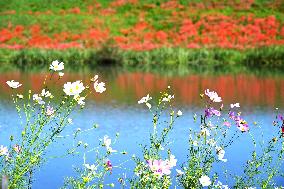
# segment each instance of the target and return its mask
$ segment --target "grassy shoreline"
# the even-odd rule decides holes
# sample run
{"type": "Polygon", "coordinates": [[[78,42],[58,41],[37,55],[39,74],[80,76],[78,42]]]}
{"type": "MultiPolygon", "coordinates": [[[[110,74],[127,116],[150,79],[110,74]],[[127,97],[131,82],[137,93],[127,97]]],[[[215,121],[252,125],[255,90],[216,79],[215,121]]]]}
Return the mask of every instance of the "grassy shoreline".
{"type": "Polygon", "coordinates": [[[204,0],[131,0],[127,1],[115,0],[91,0],[77,1],[71,0],[61,1],[51,0],[47,2],[32,0],[2,0],[0,4],[0,66],[2,71],[15,68],[23,70],[32,70],[44,68],[52,61],[56,59],[64,62],[75,70],[82,67],[96,68],[100,66],[117,66],[129,69],[139,69],[150,71],[158,69],[167,70],[178,70],[184,73],[194,69],[205,71],[218,69],[223,71],[234,70],[284,70],[284,3],[277,0],[266,1],[262,0],[232,0],[228,1],[204,0]]]}
{"type": "Polygon", "coordinates": [[[247,49],[242,51],[230,49],[208,49],[204,48],[200,49],[170,48],[164,48],[147,51],[139,51],[123,50],[115,48],[105,47],[98,49],[77,49],[55,50],[34,49],[14,50],[0,49],[0,64],[1,68],[17,68],[22,70],[39,69],[44,67],[54,60],[57,59],[66,63],[67,64],[72,66],[72,69],[77,69],[83,66],[94,68],[101,66],[119,66],[129,68],[143,68],[141,69],[153,68],[188,69],[196,68],[205,70],[211,68],[226,68],[236,66],[240,68],[251,69],[259,69],[284,70],[284,46],[274,46],[252,49],[247,49]]]}

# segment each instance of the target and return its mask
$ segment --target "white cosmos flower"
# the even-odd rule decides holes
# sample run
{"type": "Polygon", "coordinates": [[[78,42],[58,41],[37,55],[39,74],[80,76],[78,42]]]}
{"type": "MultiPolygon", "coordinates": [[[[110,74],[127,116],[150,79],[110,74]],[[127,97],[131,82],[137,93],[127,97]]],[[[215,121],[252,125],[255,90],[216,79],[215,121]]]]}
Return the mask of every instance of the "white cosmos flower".
{"type": "Polygon", "coordinates": [[[85,97],[80,97],[77,102],[78,102],[79,105],[84,106],[85,104],[84,99],[85,101],[85,97]]]}
{"type": "Polygon", "coordinates": [[[66,95],[71,96],[75,96],[80,94],[85,88],[83,85],[84,84],[80,81],[78,81],[71,83],[72,82],[68,82],[64,84],[64,88],[63,91],[64,91],[66,95]]]}
{"type": "Polygon", "coordinates": [[[238,107],[239,109],[240,105],[239,103],[234,103],[236,104],[230,104],[230,106],[231,108],[238,107]]]}
{"type": "Polygon", "coordinates": [[[93,172],[95,172],[97,169],[95,165],[93,164],[91,165],[87,164],[83,164],[87,169],[93,172]]]}
{"type": "Polygon", "coordinates": [[[210,146],[215,146],[216,145],[216,141],[212,138],[207,140],[207,144],[212,145],[210,146]]]}
{"type": "Polygon", "coordinates": [[[150,103],[147,102],[146,105],[150,110],[151,108],[152,107],[150,103]]]}
{"type": "Polygon", "coordinates": [[[82,85],[84,84],[80,81],[77,81],[73,83],[74,87],[74,90],[75,94],[79,94],[86,88],[82,85]]]}
{"type": "Polygon", "coordinates": [[[20,83],[13,80],[9,81],[8,81],[5,83],[9,85],[8,86],[15,89],[16,88],[20,87],[22,84],[20,84],[20,83]]]}
{"type": "Polygon", "coordinates": [[[104,82],[98,82],[98,75],[95,75],[92,79],[91,77],[91,81],[94,82],[94,87],[95,91],[99,93],[104,93],[102,92],[106,91],[105,84],[104,82]]]}
{"type": "Polygon", "coordinates": [[[177,176],[180,176],[184,174],[185,173],[181,170],[177,169],[176,168],[177,176]]]}
{"type": "Polygon", "coordinates": [[[205,95],[207,95],[210,99],[212,102],[221,102],[222,101],[221,97],[219,97],[217,93],[214,91],[209,91],[209,89],[205,90],[205,95]]]}
{"type": "Polygon", "coordinates": [[[23,99],[24,98],[22,94],[17,94],[17,96],[19,99],[23,99]]]}
{"type": "Polygon", "coordinates": [[[80,97],[79,95],[75,95],[77,96],[74,96],[74,98],[77,102],[79,105],[84,106],[85,104],[84,99],[85,101],[85,97],[80,97]]]}
{"type": "Polygon", "coordinates": [[[44,97],[51,97],[51,93],[47,90],[43,89],[41,93],[41,96],[44,97]]]}
{"type": "Polygon", "coordinates": [[[102,92],[106,91],[105,84],[104,82],[97,83],[99,82],[97,80],[94,84],[94,88],[96,92],[100,93],[104,93],[102,92]]]}
{"type": "Polygon", "coordinates": [[[56,71],[60,71],[64,69],[64,64],[62,61],[60,64],[58,60],[56,60],[52,62],[50,66],[50,69],[56,71]]]}
{"type": "Polygon", "coordinates": [[[150,94],[147,94],[147,96],[141,98],[138,102],[138,104],[146,103],[153,98],[148,95],[150,94]]]}
{"type": "Polygon", "coordinates": [[[227,162],[227,159],[224,159],[225,152],[222,148],[217,146],[216,149],[218,158],[220,161],[227,162]]]}
{"type": "Polygon", "coordinates": [[[204,187],[209,186],[211,183],[211,181],[209,177],[205,175],[204,175],[200,177],[199,180],[200,184],[204,187]]]}
{"type": "Polygon", "coordinates": [[[111,148],[113,147],[109,147],[107,150],[112,153],[115,152],[116,152],[118,151],[111,148]]]}
{"type": "Polygon", "coordinates": [[[194,140],[192,144],[194,144],[192,145],[197,147],[198,145],[198,141],[194,140]]]}
{"type": "Polygon", "coordinates": [[[168,96],[163,98],[162,101],[164,102],[168,102],[175,97],[173,96],[175,95],[168,95],[168,96]]]}
{"type": "Polygon", "coordinates": [[[181,110],[178,110],[177,115],[178,116],[182,116],[182,114],[183,114],[181,110]]]}
{"type": "Polygon", "coordinates": [[[75,95],[72,83],[70,82],[68,82],[64,84],[64,88],[63,91],[64,91],[66,95],[71,96],[71,95],[75,95]]]}
{"type": "Polygon", "coordinates": [[[111,139],[106,135],[105,134],[103,141],[103,143],[106,147],[107,151],[112,152],[117,152],[117,150],[114,150],[110,147],[111,143],[111,139]]]}
{"type": "Polygon", "coordinates": [[[210,136],[210,132],[207,128],[203,128],[201,131],[201,135],[205,135],[203,136],[207,135],[205,136],[210,136]]]}
{"type": "Polygon", "coordinates": [[[138,102],[138,104],[140,104],[145,103],[148,108],[151,109],[152,106],[151,105],[148,101],[152,99],[153,98],[148,95],[150,94],[147,94],[147,96],[141,98],[138,102]]]}
{"type": "Polygon", "coordinates": [[[172,168],[172,167],[176,166],[177,160],[174,155],[172,155],[171,153],[170,158],[171,159],[167,160],[167,164],[172,168]]]}
{"type": "Polygon", "coordinates": [[[229,189],[228,185],[223,185],[222,182],[218,181],[217,182],[214,186],[215,187],[222,189],[229,189]]]}
{"type": "Polygon", "coordinates": [[[98,77],[98,75],[96,75],[92,78],[91,79],[92,83],[93,82],[97,81],[98,77]]]}
{"type": "Polygon", "coordinates": [[[83,142],[82,141],[78,141],[77,146],[83,145],[82,144],[83,142]]]}
{"type": "Polygon", "coordinates": [[[0,156],[8,156],[9,154],[8,148],[5,146],[1,145],[0,148],[0,156]]]}
{"type": "Polygon", "coordinates": [[[106,135],[105,134],[103,141],[103,143],[106,147],[107,149],[111,144],[111,139],[106,135]]]}
{"type": "Polygon", "coordinates": [[[33,100],[37,103],[41,105],[44,104],[45,104],[45,103],[42,98],[42,96],[41,98],[38,94],[34,94],[33,96],[33,100]]]}
{"type": "Polygon", "coordinates": [[[69,124],[73,124],[73,120],[70,118],[68,118],[67,121],[69,124]]]}
{"type": "Polygon", "coordinates": [[[63,77],[64,76],[64,72],[60,72],[58,73],[59,77],[63,77]]]}

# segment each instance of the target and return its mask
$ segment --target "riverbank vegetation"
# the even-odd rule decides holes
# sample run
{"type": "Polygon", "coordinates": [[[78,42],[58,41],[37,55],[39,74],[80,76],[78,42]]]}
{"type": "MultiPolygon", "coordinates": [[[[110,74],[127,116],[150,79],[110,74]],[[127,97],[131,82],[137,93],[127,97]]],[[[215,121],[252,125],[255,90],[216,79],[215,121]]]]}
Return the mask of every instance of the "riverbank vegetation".
{"type": "Polygon", "coordinates": [[[101,0],[91,1],[66,1],[62,2],[52,1],[48,3],[35,1],[5,1],[0,1],[0,62],[14,64],[22,68],[32,66],[46,64],[55,58],[77,66],[85,65],[96,66],[100,64],[118,64],[131,67],[156,66],[183,66],[183,68],[199,66],[209,66],[217,67],[231,65],[239,65],[248,68],[283,68],[284,20],[284,2],[276,0],[267,1],[257,0],[227,1],[220,2],[213,0],[199,1],[171,0],[153,1],[123,0],[105,1],[101,0]]]}
{"type": "Polygon", "coordinates": [[[284,47],[280,46],[274,47],[265,47],[245,50],[241,51],[224,49],[208,49],[204,48],[200,49],[172,48],[161,48],[148,51],[144,51],[122,50],[118,48],[114,48],[104,47],[98,50],[92,49],[77,50],[77,49],[54,50],[38,49],[9,50],[5,49],[0,50],[1,64],[2,70],[6,68],[18,68],[22,70],[27,70],[44,68],[48,66],[48,62],[56,58],[65,62],[73,69],[77,69],[83,67],[94,68],[98,66],[112,66],[142,68],[150,70],[151,69],[159,68],[184,69],[196,69],[200,70],[207,69],[228,69],[232,71],[232,67],[243,70],[246,69],[260,70],[264,68],[281,71],[284,67],[283,61],[284,59],[284,47]]]}

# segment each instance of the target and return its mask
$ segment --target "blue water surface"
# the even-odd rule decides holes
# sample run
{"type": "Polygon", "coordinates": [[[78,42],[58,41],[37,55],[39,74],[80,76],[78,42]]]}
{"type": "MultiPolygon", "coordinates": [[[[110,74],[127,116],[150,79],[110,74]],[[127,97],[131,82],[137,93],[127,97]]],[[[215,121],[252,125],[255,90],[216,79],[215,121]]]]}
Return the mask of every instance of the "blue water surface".
{"type": "MultiPolygon", "coordinates": [[[[111,160],[114,166],[120,164],[126,169],[114,168],[112,174],[105,181],[111,183],[118,184],[117,178],[124,173],[128,176],[132,177],[134,173],[130,170],[135,166],[130,157],[134,154],[141,157],[141,149],[138,144],[148,144],[149,140],[149,134],[152,129],[152,115],[144,105],[138,105],[135,101],[132,105],[120,103],[113,103],[105,104],[88,101],[85,109],[79,112],[74,112],[72,116],[73,118],[73,124],[67,127],[62,135],[65,136],[74,132],[78,127],[82,130],[91,128],[95,123],[99,125],[99,128],[79,135],[78,140],[88,143],[89,148],[99,145],[99,139],[102,139],[104,135],[108,135],[114,140],[116,133],[119,133],[119,140],[113,145],[113,149],[121,151],[126,150],[128,155],[113,155],[111,160]]],[[[45,156],[49,159],[36,173],[35,180],[32,188],[39,189],[59,188],[63,185],[63,181],[66,176],[71,176],[75,174],[74,167],[80,167],[83,163],[83,154],[64,156],[66,150],[74,145],[73,137],[60,138],[54,145],[52,145],[45,156]]],[[[186,159],[188,144],[189,128],[198,128],[199,124],[193,121],[193,115],[202,111],[200,107],[181,106],[183,114],[175,123],[172,131],[169,136],[171,143],[172,154],[174,154],[178,160],[177,166],[173,169],[172,174],[176,174],[175,168],[179,169],[186,159]]],[[[214,171],[217,171],[220,175],[219,180],[224,183],[232,184],[233,180],[225,177],[222,173],[226,170],[234,174],[242,174],[243,166],[248,158],[253,147],[250,135],[244,132],[226,151],[225,157],[229,160],[225,163],[221,162],[215,165],[214,171]]],[[[272,125],[274,118],[273,110],[261,109],[256,109],[243,112],[247,120],[250,124],[252,133],[258,141],[270,141],[277,131],[272,125]],[[254,126],[253,121],[259,122],[258,126],[254,126]]],[[[1,136],[0,140],[1,144],[7,144],[8,139],[11,134],[16,136],[20,134],[21,130],[19,123],[20,120],[14,108],[7,101],[3,101],[0,105],[0,132],[1,136]]],[[[87,156],[87,163],[91,164],[95,159],[94,154],[90,153],[87,156]]],[[[284,178],[277,178],[276,180],[279,185],[284,183],[284,178]]],[[[282,166],[281,170],[284,170],[282,166]]]]}

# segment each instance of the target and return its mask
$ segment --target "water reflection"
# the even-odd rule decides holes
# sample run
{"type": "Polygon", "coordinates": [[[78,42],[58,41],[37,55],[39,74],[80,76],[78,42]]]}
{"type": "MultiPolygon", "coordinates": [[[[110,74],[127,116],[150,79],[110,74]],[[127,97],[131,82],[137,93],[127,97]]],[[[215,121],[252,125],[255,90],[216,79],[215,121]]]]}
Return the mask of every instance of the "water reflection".
{"type": "MultiPolygon", "coordinates": [[[[234,75],[230,74],[224,75],[210,75],[194,74],[186,76],[164,76],[151,73],[136,72],[108,71],[99,73],[102,77],[102,81],[106,81],[107,87],[107,92],[103,95],[97,95],[90,97],[98,102],[107,103],[116,102],[119,104],[131,104],[136,103],[138,99],[147,94],[150,93],[154,96],[158,95],[160,91],[164,90],[167,86],[171,86],[175,95],[175,101],[179,104],[187,106],[200,106],[199,94],[203,92],[207,88],[217,91],[222,97],[225,104],[236,102],[240,102],[243,107],[262,107],[271,108],[284,106],[284,76],[269,76],[265,77],[246,74],[242,74],[234,75]]],[[[39,92],[42,88],[42,84],[47,73],[31,73],[12,72],[0,74],[0,81],[1,85],[0,92],[0,98],[4,99],[8,97],[11,92],[5,82],[12,79],[20,81],[24,84],[17,92],[21,93],[30,89],[35,92],[39,92]]],[[[65,73],[63,79],[59,80],[57,75],[54,75],[52,82],[49,82],[51,90],[58,93],[62,92],[62,87],[65,82],[81,79],[88,84],[89,78],[93,77],[96,72],[92,73],[88,72],[82,73],[65,73]]],[[[47,80],[50,80],[48,75],[47,80]]]]}
{"type": "MultiPolygon", "coordinates": [[[[116,132],[120,132],[120,138],[118,144],[114,145],[114,149],[125,150],[130,154],[124,157],[116,157],[112,160],[115,165],[126,161],[125,167],[130,168],[129,170],[115,170],[109,181],[117,184],[116,176],[125,172],[128,176],[132,177],[133,162],[128,161],[133,154],[140,154],[138,145],[147,143],[152,122],[151,116],[146,107],[137,105],[137,100],[148,93],[152,96],[156,96],[169,85],[172,87],[175,97],[176,107],[180,108],[184,114],[176,123],[173,131],[169,136],[172,142],[172,152],[176,155],[179,165],[186,160],[189,128],[198,127],[198,124],[194,123],[192,117],[194,113],[202,111],[199,96],[206,88],[217,91],[223,99],[224,104],[239,102],[243,106],[253,110],[257,107],[262,107],[261,110],[245,112],[245,118],[250,124],[255,136],[261,136],[260,131],[252,125],[253,121],[259,121],[263,129],[265,140],[270,140],[276,128],[272,127],[273,115],[273,110],[275,106],[282,108],[284,104],[284,76],[269,76],[263,77],[245,74],[239,75],[214,75],[194,74],[186,76],[165,76],[149,73],[106,70],[98,72],[107,85],[107,92],[100,95],[91,96],[91,101],[87,102],[86,108],[82,112],[74,114],[74,124],[66,129],[65,133],[69,134],[78,128],[87,129],[95,123],[100,125],[99,129],[94,132],[83,135],[80,139],[92,146],[97,145],[99,139],[106,134],[113,138],[116,132]]],[[[63,94],[62,87],[65,82],[82,79],[86,85],[96,72],[66,73],[62,79],[58,80],[58,76],[54,75],[52,80],[49,80],[50,76],[46,77],[46,73],[30,73],[12,72],[0,74],[0,134],[0,144],[8,145],[8,139],[10,135],[19,136],[21,132],[18,115],[12,107],[1,102],[9,99],[11,92],[5,82],[12,79],[23,82],[23,87],[18,88],[16,92],[26,94],[30,88],[35,93],[42,91],[42,84],[45,79],[50,82],[49,87],[51,92],[58,95],[63,94]]],[[[36,179],[34,183],[34,189],[57,188],[62,186],[64,177],[74,175],[72,165],[82,166],[82,156],[69,157],[49,159],[42,167],[36,174],[36,179]]],[[[224,166],[232,173],[241,174],[242,169],[252,148],[250,136],[246,133],[226,151],[226,157],[229,161],[215,170],[222,175],[224,166]]],[[[72,138],[55,143],[47,154],[47,157],[61,156],[68,145],[73,143],[72,138]]],[[[232,180],[228,180],[223,176],[219,177],[224,183],[232,184],[232,180]]],[[[276,179],[277,184],[284,183],[283,179],[276,179]]],[[[95,156],[90,155],[87,159],[91,162],[95,156]]]]}

